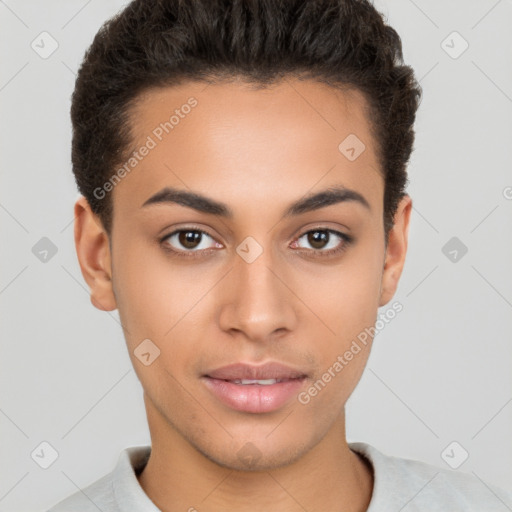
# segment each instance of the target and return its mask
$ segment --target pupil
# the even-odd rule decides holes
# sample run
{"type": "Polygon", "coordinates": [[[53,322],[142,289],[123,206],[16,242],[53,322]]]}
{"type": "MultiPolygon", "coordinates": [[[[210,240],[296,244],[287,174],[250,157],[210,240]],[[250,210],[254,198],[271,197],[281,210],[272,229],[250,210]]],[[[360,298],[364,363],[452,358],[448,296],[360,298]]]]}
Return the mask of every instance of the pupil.
{"type": "Polygon", "coordinates": [[[179,240],[181,244],[185,247],[190,248],[194,248],[195,246],[195,242],[198,242],[201,236],[201,233],[193,231],[184,231],[179,234],[179,240]]]}
{"type": "Polygon", "coordinates": [[[328,241],[328,233],[324,231],[314,231],[309,234],[308,239],[309,237],[309,242],[313,247],[317,248],[321,248],[325,245],[324,243],[328,241]]]}

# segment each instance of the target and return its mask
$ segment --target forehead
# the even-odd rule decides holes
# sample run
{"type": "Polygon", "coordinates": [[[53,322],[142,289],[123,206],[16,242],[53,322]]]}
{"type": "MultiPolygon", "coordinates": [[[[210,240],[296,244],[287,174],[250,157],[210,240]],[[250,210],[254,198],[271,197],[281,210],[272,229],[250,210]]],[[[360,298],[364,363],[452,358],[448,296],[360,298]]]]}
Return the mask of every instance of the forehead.
{"type": "Polygon", "coordinates": [[[114,189],[114,209],[130,209],[141,206],[148,197],[167,185],[191,190],[235,204],[246,205],[251,202],[281,203],[289,197],[294,199],[314,190],[336,184],[357,190],[377,202],[382,195],[383,183],[364,95],[356,90],[339,90],[314,81],[287,80],[259,90],[242,81],[211,84],[190,82],[175,86],[148,90],[141,95],[131,112],[131,128],[134,139],[131,150],[138,152],[137,160],[114,189]]]}

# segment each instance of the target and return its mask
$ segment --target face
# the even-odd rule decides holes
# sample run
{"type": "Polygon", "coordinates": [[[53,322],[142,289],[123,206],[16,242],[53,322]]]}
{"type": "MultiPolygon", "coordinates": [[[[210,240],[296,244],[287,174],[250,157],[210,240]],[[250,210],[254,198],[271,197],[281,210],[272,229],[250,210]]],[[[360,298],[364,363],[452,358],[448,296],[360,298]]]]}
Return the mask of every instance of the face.
{"type": "Polygon", "coordinates": [[[173,432],[209,459],[231,468],[272,468],[297,460],[344,423],[344,405],[360,378],[370,351],[371,337],[349,360],[345,355],[359,335],[375,323],[378,307],[388,303],[395,291],[405,258],[410,201],[407,196],[400,204],[386,248],[383,224],[384,184],[362,94],[355,90],[343,92],[315,82],[289,80],[260,91],[240,82],[211,85],[192,83],[145,92],[131,114],[135,145],[140,158],[112,189],[114,212],[110,247],[104,232],[84,201],[77,201],[75,234],[80,262],[96,307],[107,310],[118,308],[132,363],[144,389],[150,429],[154,432],[173,432]],[[247,373],[245,377],[283,378],[283,382],[231,383],[238,374],[215,373],[224,366],[240,363],[260,367],[271,361],[287,366],[264,375],[247,373]],[[252,449],[254,457],[242,456],[252,449]]]}

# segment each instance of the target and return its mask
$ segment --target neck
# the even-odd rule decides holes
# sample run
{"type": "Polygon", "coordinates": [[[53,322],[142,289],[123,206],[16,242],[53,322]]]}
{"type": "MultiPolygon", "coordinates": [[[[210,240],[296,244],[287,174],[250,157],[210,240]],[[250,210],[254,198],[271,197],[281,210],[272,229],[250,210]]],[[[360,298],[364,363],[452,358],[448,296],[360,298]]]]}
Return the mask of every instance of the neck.
{"type": "Polygon", "coordinates": [[[242,471],[219,465],[195,447],[161,416],[148,399],[146,403],[152,443],[151,454],[147,464],[138,477],[139,483],[148,496],[162,512],[197,511],[252,512],[256,510],[277,510],[287,512],[324,510],[350,512],[363,512],[367,510],[373,490],[373,473],[370,463],[360,455],[350,450],[345,437],[345,416],[343,411],[326,435],[310,450],[293,463],[263,471],[242,471]]]}

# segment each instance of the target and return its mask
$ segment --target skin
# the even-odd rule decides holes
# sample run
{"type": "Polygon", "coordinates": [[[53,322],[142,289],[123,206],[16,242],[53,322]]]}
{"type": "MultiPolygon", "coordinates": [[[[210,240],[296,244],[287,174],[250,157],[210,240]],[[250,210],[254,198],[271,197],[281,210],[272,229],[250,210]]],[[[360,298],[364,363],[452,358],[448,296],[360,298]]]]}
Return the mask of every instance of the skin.
{"type": "Polygon", "coordinates": [[[367,115],[365,98],[359,91],[339,91],[317,82],[287,79],[265,90],[255,90],[240,81],[207,85],[193,82],[145,92],[133,112],[134,148],[143,144],[150,132],[193,95],[199,103],[113,190],[114,213],[111,240],[83,197],[75,203],[75,243],[82,273],[90,288],[92,305],[104,311],[118,309],[133,366],[142,385],[153,449],[147,465],[138,478],[146,494],[164,512],[191,510],[210,511],[366,511],[373,490],[373,473],[366,460],[349,449],[345,436],[345,404],[361,377],[369,355],[371,341],[306,406],[293,399],[275,412],[258,414],[235,411],[216,400],[199,378],[208,370],[236,362],[259,364],[273,360],[301,369],[309,375],[303,390],[319,379],[362,331],[376,322],[378,308],[391,302],[404,265],[412,200],[408,195],[401,200],[386,247],[383,224],[384,184],[367,115]],[[231,220],[170,203],[140,208],[147,199],[167,185],[193,191],[227,204],[235,213],[231,220]],[[281,218],[288,205],[306,195],[340,184],[361,194],[370,205],[369,209],[354,201],[346,201],[289,218],[281,218]],[[190,226],[208,231],[199,245],[200,258],[187,257],[183,252],[199,250],[181,245],[177,237],[160,242],[165,235],[190,226]],[[332,234],[325,248],[303,235],[313,229],[332,229],[352,235],[355,240],[339,253],[327,257],[321,252],[344,244],[344,240],[332,234]],[[355,161],[348,160],[337,147],[349,134],[356,134],[367,148],[355,161]],[[148,337],[162,351],[148,367],[133,354],[137,346],[148,337]],[[250,235],[263,249],[261,256],[248,264],[235,250],[250,235]],[[250,441],[260,454],[252,464],[239,458],[238,451],[250,441]],[[164,246],[180,251],[183,256],[171,256],[164,246]]]}

